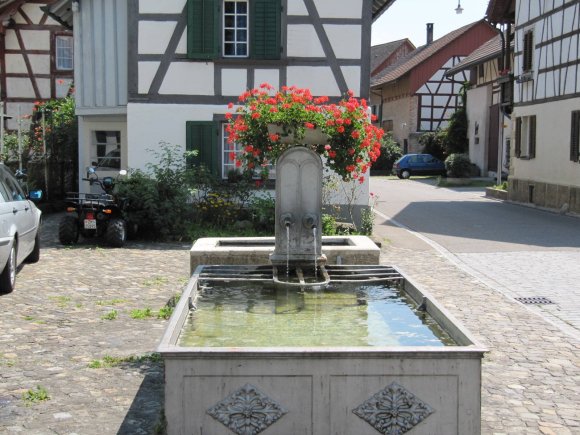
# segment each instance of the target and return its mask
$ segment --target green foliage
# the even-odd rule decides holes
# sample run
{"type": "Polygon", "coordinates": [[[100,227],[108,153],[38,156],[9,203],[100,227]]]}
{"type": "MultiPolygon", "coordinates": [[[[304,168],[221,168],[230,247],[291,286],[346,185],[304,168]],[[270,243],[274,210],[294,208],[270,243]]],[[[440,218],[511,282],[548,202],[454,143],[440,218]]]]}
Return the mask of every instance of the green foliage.
{"type": "Polygon", "coordinates": [[[50,397],[46,388],[42,387],[41,385],[37,385],[36,389],[30,389],[22,394],[22,399],[27,405],[31,405],[43,401],[50,400],[50,397]]]}
{"type": "Polygon", "coordinates": [[[448,176],[460,178],[469,176],[471,169],[471,163],[469,157],[466,155],[457,153],[449,155],[445,161],[445,166],[448,172],[448,176]]]}
{"type": "Polygon", "coordinates": [[[507,191],[508,189],[508,183],[509,182],[505,181],[501,183],[502,184],[492,186],[494,189],[503,190],[507,191]]]}
{"type": "Polygon", "coordinates": [[[265,194],[259,194],[251,197],[249,204],[249,211],[255,228],[259,230],[268,231],[274,234],[275,216],[275,199],[269,195],[265,194]]]}
{"type": "Polygon", "coordinates": [[[139,356],[115,357],[106,355],[100,360],[93,360],[88,364],[88,368],[99,369],[116,367],[125,364],[133,364],[154,363],[158,363],[162,361],[160,354],[156,353],[152,353],[139,356]]]}
{"type": "Polygon", "coordinates": [[[131,171],[128,177],[118,181],[116,185],[116,196],[128,204],[125,211],[125,215],[129,228],[137,228],[139,235],[161,239],[184,234],[188,223],[192,218],[191,193],[187,182],[195,177],[186,166],[186,154],[179,154],[180,147],[162,142],[160,146],[160,151],[152,153],[156,158],[156,162],[149,164],[147,173],[139,170],[131,171]]]}
{"type": "Polygon", "coordinates": [[[441,130],[438,130],[434,132],[429,132],[422,134],[419,138],[419,142],[422,146],[422,153],[430,154],[435,157],[441,160],[444,160],[447,153],[444,144],[446,132],[441,130]]]}
{"type": "Polygon", "coordinates": [[[322,234],[328,236],[332,236],[337,234],[337,223],[335,217],[329,214],[323,214],[321,218],[322,222],[322,234]]]}
{"type": "Polygon", "coordinates": [[[361,221],[360,234],[365,235],[371,235],[373,231],[374,223],[374,213],[372,207],[368,207],[361,211],[361,221]]]}
{"type": "Polygon", "coordinates": [[[115,320],[118,316],[118,311],[116,310],[112,310],[102,316],[101,317],[102,320],[115,320]]]}
{"type": "Polygon", "coordinates": [[[152,308],[147,308],[143,309],[137,309],[131,310],[130,315],[131,319],[144,319],[153,317],[154,315],[151,309],[152,308]]]}
{"type": "Polygon", "coordinates": [[[393,138],[391,133],[389,133],[383,137],[380,149],[380,155],[372,167],[373,170],[377,170],[391,172],[392,168],[394,162],[399,159],[402,155],[402,151],[399,145],[393,138]]]}
{"type": "Polygon", "coordinates": [[[468,123],[466,107],[467,99],[467,91],[469,88],[469,84],[467,81],[462,87],[459,94],[462,100],[462,105],[456,109],[450,118],[449,123],[446,129],[446,134],[444,140],[444,144],[447,154],[450,155],[456,153],[464,153],[468,152],[468,123]]]}

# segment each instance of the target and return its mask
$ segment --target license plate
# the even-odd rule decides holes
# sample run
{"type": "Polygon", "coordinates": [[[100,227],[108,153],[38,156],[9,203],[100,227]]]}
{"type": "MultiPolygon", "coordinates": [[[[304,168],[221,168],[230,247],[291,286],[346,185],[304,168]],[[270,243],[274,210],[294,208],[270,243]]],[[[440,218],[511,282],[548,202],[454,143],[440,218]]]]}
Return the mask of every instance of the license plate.
{"type": "Polygon", "coordinates": [[[97,229],[97,221],[93,219],[85,219],[84,222],[84,228],[87,229],[97,229]]]}

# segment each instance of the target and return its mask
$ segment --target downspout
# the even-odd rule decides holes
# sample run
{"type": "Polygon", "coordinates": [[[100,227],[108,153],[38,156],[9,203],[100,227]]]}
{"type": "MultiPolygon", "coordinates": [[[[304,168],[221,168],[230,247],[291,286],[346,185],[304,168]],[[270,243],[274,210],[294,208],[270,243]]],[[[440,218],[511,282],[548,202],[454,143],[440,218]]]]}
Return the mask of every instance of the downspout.
{"type": "Polygon", "coordinates": [[[374,92],[371,88],[370,93],[375,95],[380,96],[379,113],[377,117],[378,119],[379,126],[382,126],[383,118],[382,120],[383,108],[383,90],[381,87],[380,94],[374,92]]]}

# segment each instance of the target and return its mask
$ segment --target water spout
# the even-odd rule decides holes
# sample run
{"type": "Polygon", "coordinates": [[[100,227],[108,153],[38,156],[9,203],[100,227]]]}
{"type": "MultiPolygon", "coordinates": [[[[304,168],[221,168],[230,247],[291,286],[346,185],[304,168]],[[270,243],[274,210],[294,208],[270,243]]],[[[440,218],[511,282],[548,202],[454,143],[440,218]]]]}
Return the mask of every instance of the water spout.
{"type": "Polygon", "coordinates": [[[290,253],[290,223],[286,223],[286,232],[287,244],[286,249],[287,247],[286,254],[286,267],[287,277],[289,280],[289,273],[290,253]]]}
{"type": "Polygon", "coordinates": [[[317,279],[317,233],[317,229],[315,225],[312,228],[313,233],[313,237],[314,257],[314,271],[315,279],[317,279]]]}

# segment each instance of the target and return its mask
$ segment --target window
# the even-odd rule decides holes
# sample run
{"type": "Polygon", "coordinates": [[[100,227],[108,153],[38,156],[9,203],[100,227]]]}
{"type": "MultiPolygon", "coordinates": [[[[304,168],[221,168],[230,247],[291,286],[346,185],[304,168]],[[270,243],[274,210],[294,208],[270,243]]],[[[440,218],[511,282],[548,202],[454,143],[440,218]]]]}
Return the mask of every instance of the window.
{"type": "Polygon", "coordinates": [[[247,0],[236,0],[230,1],[226,0],[224,4],[223,29],[223,51],[224,57],[247,57],[248,53],[248,4],[247,0]]]}
{"type": "Polygon", "coordinates": [[[209,59],[239,57],[246,57],[254,59],[279,59],[281,42],[281,0],[188,0],[188,57],[195,59],[209,59]]]}
{"type": "Polygon", "coordinates": [[[57,35],[55,38],[55,49],[56,69],[69,71],[73,69],[73,37],[64,35],[57,35]]]}
{"type": "Polygon", "coordinates": [[[236,158],[240,155],[241,149],[241,145],[237,143],[232,144],[228,143],[228,134],[226,128],[228,123],[224,123],[222,126],[222,178],[228,178],[228,174],[232,171],[236,169],[235,162],[236,158]]]}
{"type": "Polygon", "coordinates": [[[536,148],[536,115],[526,116],[516,118],[515,141],[515,156],[518,158],[526,158],[530,159],[535,158],[536,148]]]}
{"type": "Polygon", "coordinates": [[[570,160],[574,162],[579,162],[580,150],[580,110],[572,111],[571,122],[571,128],[570,151],[570,160]]]}
{"type": "Polygon", "coordinates": [[[116,170],[121,168],[121,154],[120,150],[121,142],[121,135],[120,131],[100,131],[93,131],[92,161],[95,166],[100,169],[107,169],[116,170]]]}
{"type": "Polygon", "coordinates": [[[528,72],[532,71],[533,67],[533,54],[534,50],[533,39],[533,31],[530,30],[524,33],[523,54],[522,68],[523,72],[528,72]]]}

